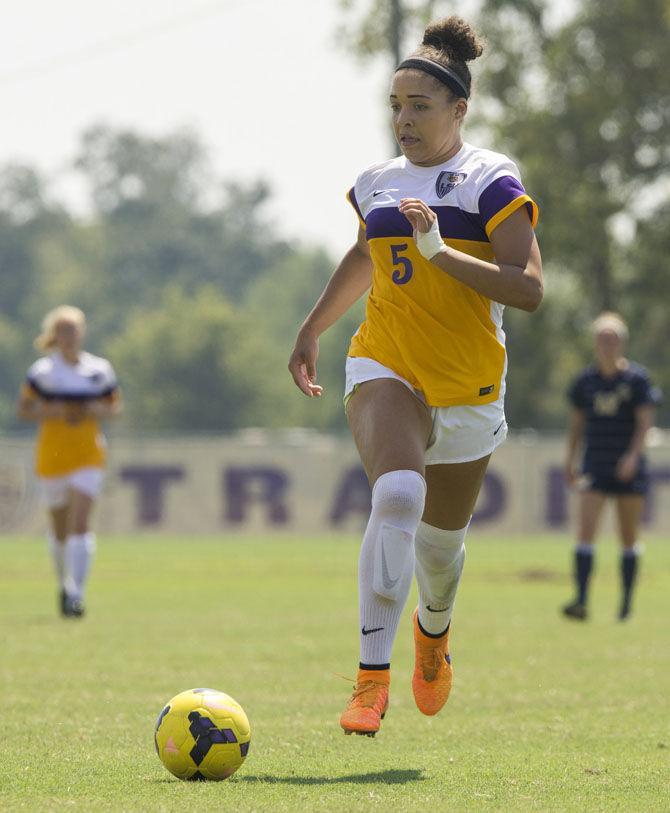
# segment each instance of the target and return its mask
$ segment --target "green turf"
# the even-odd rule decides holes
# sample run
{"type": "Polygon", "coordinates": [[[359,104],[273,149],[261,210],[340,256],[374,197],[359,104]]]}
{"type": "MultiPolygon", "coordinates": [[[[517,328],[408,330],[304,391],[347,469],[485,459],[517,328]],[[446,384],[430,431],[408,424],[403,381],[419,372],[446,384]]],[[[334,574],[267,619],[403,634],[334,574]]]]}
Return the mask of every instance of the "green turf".
{"type": "Polygon", "coordinates": [[[87,811],[424,811],[668,811],[670,757],[669,704],[670,692],[670,543],[659,540],[648,544],[634,618],[622,625],[614,621],[617,598],[616,552],[613,543],[602,544],[594,584],[592,621],[583,625],[561,619],[556,609],[569,595],[567,540],[489,541],[472,536],[453,632],[455,686],[448,707],[436,718],[425,718],[414,709],[410,686],[410,609],[405,612],[395,646],[391,710],[377,739],[344,737],[336,724],[350,688],[336,673],[354,676],[357,657],[356,563],[358,542],[352,538],[187,540],[156,538],[102,540],[90,588],[88,617],[80,621],[59,619],[55,612],[55,591],[44,544],[37,540],[0,540],[0,672],[2,676],[0,810],[87,811]],[[228,692],[246,707],[253,729],[249,757],[236,776],[224,783],[182,783],[165,772],[153,749],[154,720],[170,696],[193,686],[210,686],[228,692]]]}

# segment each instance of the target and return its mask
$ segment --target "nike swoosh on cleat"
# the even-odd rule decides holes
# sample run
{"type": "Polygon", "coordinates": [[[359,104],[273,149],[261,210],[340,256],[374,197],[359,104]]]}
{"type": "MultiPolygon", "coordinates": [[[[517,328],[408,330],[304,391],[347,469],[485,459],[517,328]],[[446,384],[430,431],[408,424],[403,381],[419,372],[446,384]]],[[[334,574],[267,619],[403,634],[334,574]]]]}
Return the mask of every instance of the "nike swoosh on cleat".
{"type": "Polygon", "coordinates": [[[364,626],[361,630],[361,633],[365,636],[376,632],[381,631],[384,629],[383,627],[377,628],[366,629],[364,626]]]}

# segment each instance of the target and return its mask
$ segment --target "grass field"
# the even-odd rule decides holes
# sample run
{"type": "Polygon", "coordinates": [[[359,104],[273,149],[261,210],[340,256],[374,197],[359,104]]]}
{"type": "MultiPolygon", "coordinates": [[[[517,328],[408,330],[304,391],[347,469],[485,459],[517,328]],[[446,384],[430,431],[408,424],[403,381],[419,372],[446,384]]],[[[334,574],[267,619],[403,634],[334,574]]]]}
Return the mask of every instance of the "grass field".
{"type": "Polygon", "coordinates": [[[149,538],[100,540],[85,620],[62,620],[55,614],[55,592],[44,542],[37,540],[0,540],[0,671],[2,676],[0,810],[136,811],[231,810],[244,811],[670,811],[670,542],[659,540],[648,543],[634,617],[623,626],[614,620],[618,585],[615,545],[603,542],[595,576],[592,621],[583,625],[562,621],[556,609],[570,595],[567,540],[492,541],[472,536],[453,630],[454,688],[448,707],[436,718],[425,718],[414,709],[410,686],[410,599],[395,648],[390,712],[377,739],[344,737],[336,724],[351,687],[335,673],[354,676],[357,658],[356,564],[358,543],[354,538],[187,540],[149,538]],[[166,772],[153,750],[153,724],[165,701],[182,689],[207,685],[231,693],[246,708],[253,728],[249,758],[233,779],[222,783],[181,783],[166,772]]]}

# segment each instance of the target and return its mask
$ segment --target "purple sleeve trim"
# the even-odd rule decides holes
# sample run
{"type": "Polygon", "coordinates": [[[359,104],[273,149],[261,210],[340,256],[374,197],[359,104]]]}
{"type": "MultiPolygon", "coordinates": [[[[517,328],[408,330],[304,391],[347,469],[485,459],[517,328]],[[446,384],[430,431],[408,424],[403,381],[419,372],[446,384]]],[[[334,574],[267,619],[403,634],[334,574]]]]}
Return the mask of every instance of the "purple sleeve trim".
{"type": "MultiPolygon", "coordinates": [[[[514,200],[527,194],[522,184],[517,179],[512,176],[503,176],[492,181],[480,195],[478,206],[480,215],[484,224],[486,224],[499,212],[514,200]]],[[[532,206],[530,212],[532,219],[532,206]]]]}
{"type": "Polygon", "coordinates": [[[355,188],[353,186],[347,194],[347,198],[356,212],[359,219],[364,223],[365,221],[356,198],[355,192],[355,188]]]}

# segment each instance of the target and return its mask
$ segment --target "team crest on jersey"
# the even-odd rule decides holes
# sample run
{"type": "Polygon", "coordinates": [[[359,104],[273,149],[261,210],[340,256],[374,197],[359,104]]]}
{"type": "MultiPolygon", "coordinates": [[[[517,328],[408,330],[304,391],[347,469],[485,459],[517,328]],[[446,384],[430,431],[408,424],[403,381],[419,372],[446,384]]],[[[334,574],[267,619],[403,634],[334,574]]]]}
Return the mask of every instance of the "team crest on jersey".
{"type": "Polygon", "coordinates": [[[443,198],[458,185],[464,182],[467,177],[467,174],[462,172],[454,172],[442,171],[438,176],[436,182],[436,193],[439,198],[443,198]]]}

